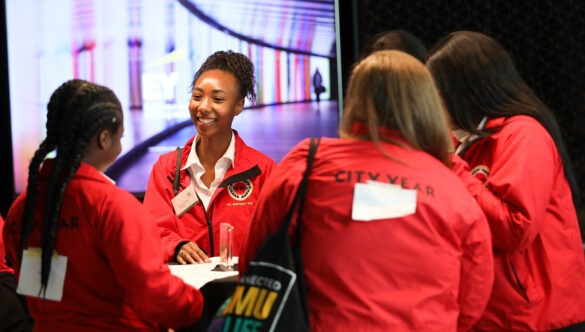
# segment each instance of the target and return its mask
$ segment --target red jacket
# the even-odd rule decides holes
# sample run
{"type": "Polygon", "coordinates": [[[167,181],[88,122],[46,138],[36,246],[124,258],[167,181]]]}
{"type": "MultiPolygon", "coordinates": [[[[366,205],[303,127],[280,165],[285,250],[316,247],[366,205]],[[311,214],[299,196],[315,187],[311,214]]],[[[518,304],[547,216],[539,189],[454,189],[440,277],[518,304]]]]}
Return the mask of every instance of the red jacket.
{"type": "MultiPolygon", "coordinates": [[[[0,273],[6,272],[7,273],[14,273],[13,269],[7,265],[5,257],[6,257],[6,255],[5,246],[2,238],[0,238],[0,273]]],[[[2,231],[5,223],[4,219],[0,215],[0,235],[2,231]]]]}
{"type": "Polygon", "coordinates": [[[486,129],[503,126],[497,133],[472,144],[463,156],[470,166],[461,161],[457,167],[468,172],[459,172],[473,195],[486,214],[491,228],[494,248],[495,280],[493,292],[485,313],[477,326],[478,330],[544,331],[563,327],[585,321],[585,261],[577,219],[570,188],[564,174],[563,165],[553,140],[542,126],[533,118],[526,116],[517,116],[509,118],[497,118],[487,121],[486,129]]]}
{"type": "MultiPolygon", "coordinates": [[[[464,186],[446,166],[424,152],[387,143],[381,143],[393,160],[382,154],[373,142],[357,140],[323,138],[316,154],[305,201],[301,240],[304,269],[307,285],[311,331],[444,331],[467,330],[480,317],[487,302],[493,281],[493,273],[490,232],[485,217],[464,186]],[[404,217],[363,222],[351,219],[354,185],[371,179],[386,183],[393,183],[409,189],[417,189],[416,213],[404,217]]],[[[281,162],[265,186],[252,221],[251,230],[244,250],[239,258],[241,276],[244,272],[266,235],[277,229],[286,213],[301,180],[308,151],[308,140],[303,140],[281,162]]]]}
{"type": "MultiPolygon", "coordinates": [[[[158,235],[150,216],[135,197],[114,185],[102,174],[90,165],[82,163],[65,191],[56,238],[56,252],[68,258],[62,302],[29,297],[27,301],[35,323],[35,331],[84,331],[103,330],[126,331],[158,331],[158,324],[175,328],[192,324],[200,317],[204,305],[201,293],[170,273],[168,266],[164,263],[158,235]]],[[[6,226],[3,233],[8,253],[12,261],[17,262],[21,220],[25,203],[25,193],[15,199],[6,218],[6,226]]],[[[38,197],[45,197],[46,184],[52,161],[46,161],[41,170],[41,187],[38,197]]],[[[28,242],[28,247],[40,247],[40,228],[36,226],[28,242]]],[[[38,203],[34,222],[41,224],[44,206],[38,203]]]]}
{"type": "MultiPolygon", "coordinates": [[[[275,162],[267,156],[256,150],[246,145],[235,131],[235,156],[234,165],[228,169],[222,182],[213,195],[206,212],[201,201],[180,217],[175,214],[170,200],[175,197],[173,189],[173,181],[176,167],[177,153],[174,151],[161,156],[153,166],[144,199],[144,205],[154,216],[160,231],[165,260],[174,261],[175,251],[178,244],[190,241],[194,242],[211,256],[219,256],[219,223],[227,222],[234,226],[234,256],[238,256],[241,243],[248,231],[251,216],[256,206],[256,201],[265,181],[275,166],[275,162]]],[[[185,144],[182,154],[180,168],[184,167],[191,149],[194,137],[185,144]]],[[[191,180],[187,170],[180,170],[180,190],[190,185],[191,180]]]]}

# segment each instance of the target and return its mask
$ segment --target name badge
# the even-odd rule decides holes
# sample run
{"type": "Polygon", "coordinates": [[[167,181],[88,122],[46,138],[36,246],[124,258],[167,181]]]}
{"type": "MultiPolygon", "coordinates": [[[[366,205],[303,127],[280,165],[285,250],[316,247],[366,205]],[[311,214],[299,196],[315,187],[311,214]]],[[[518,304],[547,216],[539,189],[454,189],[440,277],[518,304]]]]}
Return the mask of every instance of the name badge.
{"type": "Polygon", "coordinates": [[[198,203],[198,199],[194,189],[192,185],[190,185],[182,191],[175,197],[171,201],[175,212],[178,217],[180,217],[186,212],[190,209],[196,204],[198,203]]]}
{"type": "Polygon", "coordinates": [[[367,221],[396,218],[407,216],[416,213],[416,198],[417,190],[404,189],[395,185],[368,180],[366,183],[356,183],[354,187],[354,193],[352,209],[352,220],[367,221]]]}
{"type": "MultiPolygon", "coordinates": [[[[41,248],[30,248],[24,250],[17,289],[17,293],[32,297],[42,297],[41,288],[41,248]]],[[[45,299],[53,300],[59,302],[61,301],[63,294],[63,289],[66,272],[68,258],[54,253],[52,257],[51,268],[49,274],[48,282],[45,295],[45,299]]]]}

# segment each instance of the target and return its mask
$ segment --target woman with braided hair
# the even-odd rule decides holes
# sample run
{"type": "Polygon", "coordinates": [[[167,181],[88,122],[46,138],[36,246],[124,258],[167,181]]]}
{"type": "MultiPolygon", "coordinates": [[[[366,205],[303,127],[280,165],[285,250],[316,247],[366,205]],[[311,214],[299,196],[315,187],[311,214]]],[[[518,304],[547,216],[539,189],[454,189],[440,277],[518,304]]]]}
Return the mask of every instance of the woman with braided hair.
{"type": "Polygon", "coordinates": [[[242,112],[246,97],[254,103],[256,97],[254,67],[251,61],[242,54],[230,51],[218,51],[207,58],[195,75],[192,82],[192,96],[188,108],[197,133],[181,149],[162,155],[152,168],[143,203],[155,217],[160,232],[166,261],[187,264],[209,262],[209,257],[219,255],[219,226],[221,222],[227,222],[234,226],[233,245],[233,255],[238,256],[240,246],[248,231],[251,216],[255,208],[257,198],[264,183],[275,166],[275,162],[264,154],[246,145],[232,126],[233,119],[242,112]]]}
{"type": "Polygon", "coordinates": [[[35,322],[35,331],[92,331],[96,330],[155,331],[164,326],[174,328],[187,326],[195,322],[201,315],[203,301],[200,292],[172,275],[164,262],[156,230],[149,221],[151,217],[136,198],[129,193],[116,187],[103,173],[114,161],[121,151],[121,137],[124,129],[122,108],[116,96],[110,89],[82,80],[69,80],[59,87],[50,98],[47,116],[47,135],[36,152],[30,164],[27,190],[15,200],[8,213],[3,234],[8,256],[19,276],[19,291],[27,296],[28,305],[35,322]],[[55,150],[56,158],[44,160],[48,154],[55,150]],[[34,277],[40,274],[40,281],[34,277]]]}

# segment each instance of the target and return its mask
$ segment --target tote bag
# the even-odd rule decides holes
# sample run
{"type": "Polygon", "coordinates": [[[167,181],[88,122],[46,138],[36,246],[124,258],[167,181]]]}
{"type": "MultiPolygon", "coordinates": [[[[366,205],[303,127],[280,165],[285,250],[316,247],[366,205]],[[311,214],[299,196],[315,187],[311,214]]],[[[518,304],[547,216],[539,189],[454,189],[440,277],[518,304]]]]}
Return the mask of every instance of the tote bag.
{"type": "Polygon", "coordinates": [[[309,331],[308,307],[306,299],[305,283],[300,248],[300,232],[303,203],[312,164],[320,139],[313,138],[310,143],[307,166],[291,207],[287,213],[279,230],[267,237],[250,263],[245,273],[241,278],[230,300],[220,316],[211,326],[213,331],[220,326],[221,331],[309,331]],[[298,207],[295,248],[292,248],[288,232],[294,212],[298,207]]]}

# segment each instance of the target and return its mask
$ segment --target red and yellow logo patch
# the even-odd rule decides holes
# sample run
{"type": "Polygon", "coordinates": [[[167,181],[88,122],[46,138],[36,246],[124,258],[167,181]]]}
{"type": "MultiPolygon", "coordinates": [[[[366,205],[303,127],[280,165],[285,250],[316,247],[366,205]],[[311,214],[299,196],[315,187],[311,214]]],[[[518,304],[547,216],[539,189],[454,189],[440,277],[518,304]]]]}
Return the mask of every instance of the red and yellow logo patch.
{"type": "Polygon", "coordinates": [[[478,165],[471,170],[471,174],[477,178],[484,184],[487,180],[489,176],[490,172],[490,168],[484,165],[478,165]]]}
{"type": "Polygon", "coordinates": [[[253,190],[253,186],[252,182],[248,179],[236,182],[228,185],[227,190],[231,197],[238,201],[242,201],[248,198],[251,194],[253,190]]]}

